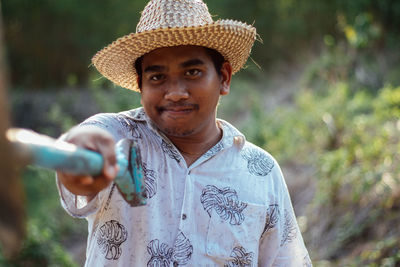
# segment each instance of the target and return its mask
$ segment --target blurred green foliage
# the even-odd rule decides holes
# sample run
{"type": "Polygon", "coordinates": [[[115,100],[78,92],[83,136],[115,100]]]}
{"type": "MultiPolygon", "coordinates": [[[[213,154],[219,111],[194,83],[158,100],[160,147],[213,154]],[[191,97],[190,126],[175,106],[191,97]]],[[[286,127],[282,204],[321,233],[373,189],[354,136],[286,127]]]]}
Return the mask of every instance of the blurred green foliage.
{"type": "MultiPolygon", "coordinates": [[[[57,86],[84,86],[90,84],[93,77],[90,59],[96,52],[117,38],[135,31],[140,13],[148,0],[89,0],[85,1],[73,0],[63,1],[41,0],[2,0],[2,7],[8,56],[13,87],[29,89],[42,89],[57,86]]],[[[265,69],[273,68],[278,61],[295,59],[302,56],[302,51],[312,49],[320,49],[322,40],[332,43],[338,38],[346,37],[354,47],[370,47],[376,45],[385,45],[399,34],[400,24],[400,2],[391,0],[374,1],[370,0],[325,0],[321,1],[309,0],[286,0],[282,1],[264,0],[220,0],[218,1],[206,1],[215,19],[231,18],[247,22],[256,26],[263,43],[256,43],[252,57],[265,69]]]]}
{"type": "Polygon", "coordinates": [[[7,0],[2,2],[2,7],[6,41],[12,81],[16,87],[23,86],[33,89],[64,85],[86,85],[88,81],[90,58],[98,50],[119,37],[135,30],[135,25],[138,20],[139,12],[144,6],[145,1],[107,0],[98,1],[94,0],[83,1],[75,0],[62,1],[40,0],[7,0]]]}
{"type": "Polygon", "coordinates": [[[27,224],[27,236],[25,240],[21,251],[17,258],[10,260],[6,260],[0,255],[0,266],[63,266],[78,266],[66,251],[65,246],[70,243],[74,242],[74,238],[84,240],[87,234],[86,223],[82,220],[74,219],[67,214],[61,208],[56,186],[54,181],[55,177],[54,172],[34,167],[30,167],[23,173],[22,178],[25,185],[26,200],[26,210],[28,219],[27,224]]]}

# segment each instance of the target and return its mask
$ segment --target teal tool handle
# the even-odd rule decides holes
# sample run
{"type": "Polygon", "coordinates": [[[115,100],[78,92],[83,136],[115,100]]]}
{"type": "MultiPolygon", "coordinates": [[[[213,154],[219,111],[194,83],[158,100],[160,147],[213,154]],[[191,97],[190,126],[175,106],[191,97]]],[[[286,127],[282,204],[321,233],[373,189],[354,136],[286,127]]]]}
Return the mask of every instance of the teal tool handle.
{"type": "Polygon", "coordinates": [[[26,164],[31,164],[55,170],[73,174],[89,175],[94,176],[101,174],[103,166],[103,158],[99,153],[81,148],[69,143],[63,141],[59,141],[44,135],[41,135],[29,130],[21,129],[11,129],[7,131],[7,136],[13,147],[18,159],[26,164]]]}
{"type": "MultiPolygon", "coordinates": [[[[11,129],[7,131],[7,137],[14,147],[18,159],[26,164],[31,164],[58,171],[79,175],[85,175],[96,176],[102,173],[104,161],[102,155],[96,152],[84,149],[63,141],[57,141],[49,137],[38,134],[32,131],[21,129],[11,129]]],[[[116,144],[115,151],[119,171],[114,181],[125,200],[132,206],[146,205],[146,197],[144,181],[144,173],[141,165],[140,150],[134,141],[126,139],[122,139],[116,144]]]]}
{"type": "Polygon", "coordinates": [[[29,148],[32,152],[32,164],[51,169],[68,173],[95,176],[101,174],[104,162],[102,157],[99,153],[77,147],[74,150],[66,149],[61,148],[63,147],[29,144],[29,148]]]}

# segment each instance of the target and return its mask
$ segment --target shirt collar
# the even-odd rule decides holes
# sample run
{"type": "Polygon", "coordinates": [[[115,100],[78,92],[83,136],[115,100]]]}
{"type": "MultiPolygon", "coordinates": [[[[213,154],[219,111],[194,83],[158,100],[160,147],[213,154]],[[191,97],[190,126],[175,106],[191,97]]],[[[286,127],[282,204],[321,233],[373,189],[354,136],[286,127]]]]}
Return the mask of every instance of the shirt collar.
{"type": "Polygon", "coordinates": [[[222,130],[223,132],[223,136],[221,140],[221,141],[224,145],[224,147],[230,147],[234,145],[239,147],[237,148],[241,149],[244,145],[246,140],[244,135],[237,129],[232,125],[226,121],[221,119],[217,119],[217,122],[219,126],[222,130]]]}
{"type": "Polygon", "coordinates": [[[163,136],[159,130],[158,129],[158,128],[147,115],[143,107],[141,107],[127,111],[122,112],[120,113],[135,121],[148,123],[147,124],[150,129],[158,135],[159,135],[163,136]]]}

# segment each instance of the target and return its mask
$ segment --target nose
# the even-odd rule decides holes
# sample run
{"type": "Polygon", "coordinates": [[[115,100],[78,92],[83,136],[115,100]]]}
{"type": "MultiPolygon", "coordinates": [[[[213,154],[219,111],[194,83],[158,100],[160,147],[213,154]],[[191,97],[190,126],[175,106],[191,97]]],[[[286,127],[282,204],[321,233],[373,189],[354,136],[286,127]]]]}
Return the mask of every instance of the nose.
{"type": "Polygon", "coordinates": [[[189,98],[189,92],[188,92],[186,84],[178,79],[174,79],[176,80],[171,80],[169,84],[168,85],[167,90],[165,94],[165,99],[175,102],[177,102],[181,100],[184,100],[189,98]]]}

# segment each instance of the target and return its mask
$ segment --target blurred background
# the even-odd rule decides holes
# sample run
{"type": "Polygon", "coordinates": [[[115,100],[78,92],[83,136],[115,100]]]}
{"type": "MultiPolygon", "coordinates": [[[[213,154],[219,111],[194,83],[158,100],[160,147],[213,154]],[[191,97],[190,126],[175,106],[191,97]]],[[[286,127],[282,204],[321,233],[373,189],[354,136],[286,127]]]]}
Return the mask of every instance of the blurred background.
{"type": "MultiPolygon", "coordinates": [[[[248,139],[270,152],[280,163],[287,181],[303,236],[315,266],[400,266],[400,5],[399,0],[221,0],[215,1],[207,0],[207,4],[214,19],[231,18],[254,24],[262,41],[256,42],[246,69],[235,75],[230,95],[222,98],[219,108],[219,117],[230,121],[246,134],[248,139]]],[[[90,62],[91,56],[117,38],[135,31],[140,14],[147,1],[137,0],[1,0],[8,81],[8,101],[12,126],[28,128],[55,137],[86,118],[98,112],[116,112],[139,106],[141,95],[113,85],[99,75],[90,62]]],[[[53,172],[29,166],[24,171],[21,178],[24,185],[27,217],[27,233],[21,253],[13,260],[4,259],[0,251],[0,266],[80,266],[84,263],[87,231],[86,221],[70,218],[60,207],[53,172]]]]}

